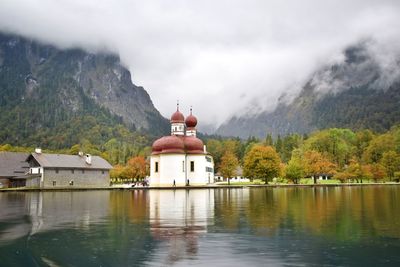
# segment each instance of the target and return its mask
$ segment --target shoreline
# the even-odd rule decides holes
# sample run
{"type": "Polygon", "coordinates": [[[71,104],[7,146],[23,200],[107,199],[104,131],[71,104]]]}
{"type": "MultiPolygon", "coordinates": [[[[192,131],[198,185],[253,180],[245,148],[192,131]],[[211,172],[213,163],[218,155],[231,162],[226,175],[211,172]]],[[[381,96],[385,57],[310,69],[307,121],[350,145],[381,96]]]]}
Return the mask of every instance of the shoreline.
{"type": "Polygon", "coordinates": [[[293,188],[297,187],[301,188],[310,187],[343,187],[366,186],[400,186],[400,183],[356,183],[342,184],[279,184],[243,185],[212,185],[196,186],[156,187],[134,187],[130,188],[116,187],[109,187],[87,188],[86,187],[78,188],[63,187],[57,188],[4,188],[0,189],[0,193],[5,192],[23,192],[46,191],[87,191],[110,190],[130,191],[137,190],[180,190],[203,189],[233,189],[256,188],[293,188]]]}

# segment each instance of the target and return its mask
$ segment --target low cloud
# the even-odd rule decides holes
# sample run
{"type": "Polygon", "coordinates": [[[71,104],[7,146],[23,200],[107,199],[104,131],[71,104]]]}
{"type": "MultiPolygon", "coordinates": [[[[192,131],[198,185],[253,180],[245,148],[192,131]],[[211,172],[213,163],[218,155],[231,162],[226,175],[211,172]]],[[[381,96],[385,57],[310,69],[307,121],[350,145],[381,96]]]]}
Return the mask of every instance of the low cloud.
{"type": "Polygon", "coordinates": [[[151,0],[147,1],[113,0],[39,0],[2,0],[0,4],[0,30],[20,34],[53,44],[62,48],[80,47],[90,51],[100,51],[105,50],[119,53],[124,64],[130,68],[135,84],[144,86],[151,96],[156,107],[167,117],[173,112],[176,100],[180,100],[183,111],[187,113],[191,104],[200,122],[217,125],[233,115],[239,115],[246,110],[257,112],[274,108],[281,94],[295,95],[313,72],[330,62],[339,62],[343,59],[342,52],[345,48],[364,39],[374,40],[374,57],[381,66],[393,66],[393,54],[397,55],[400,32],[400,5],[399,1],[371,0],[341,1],[264,1],[260,0],[240,1],[229,0],[223,1],[173,1],[151,0]]]}

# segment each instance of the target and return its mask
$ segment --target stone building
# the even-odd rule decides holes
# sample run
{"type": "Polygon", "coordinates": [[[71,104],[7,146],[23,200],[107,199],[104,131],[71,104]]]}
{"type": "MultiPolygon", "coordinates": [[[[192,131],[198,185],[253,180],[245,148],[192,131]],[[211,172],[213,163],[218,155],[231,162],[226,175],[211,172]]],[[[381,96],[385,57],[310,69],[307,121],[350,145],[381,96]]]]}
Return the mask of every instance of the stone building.
{"type": "Polygon", "coordinates": [[[112,167],[107,161],[100,157],[81,153],[78,155],[52,154],[42,153],[40,149],[36,149],[34,153],[0,152],[0,187],[4,188],[11,187],[48,188],[98,188],[109,187],[110,183],[110,170],[112,167]]]}
{"type": "Polygon", "coordinates": [[[110,174],[109,172],[112,167],[107,161],[100,157],[81,153],[78,155],[52,154],[41,153],[40,149],[36,149],[35,153],[30,154],[27,159],[30,168],[29,173],[32,177],[26,180],[26,187],[51,188],[72,188],[76,187],[81,188],[92,188],[109,187],[110,183],[110,174]]]}

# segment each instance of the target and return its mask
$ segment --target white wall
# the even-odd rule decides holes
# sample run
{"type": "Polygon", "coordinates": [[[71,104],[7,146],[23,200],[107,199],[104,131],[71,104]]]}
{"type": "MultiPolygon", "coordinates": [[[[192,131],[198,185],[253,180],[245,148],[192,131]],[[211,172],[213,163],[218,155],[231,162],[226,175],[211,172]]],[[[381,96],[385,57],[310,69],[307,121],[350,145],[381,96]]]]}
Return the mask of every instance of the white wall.
{"type": "Polygon", "coordinates": [[[191,185],[197,185],[195,184],[202,185],[214,182],[213,181],[213,178],[210,173],[210,180],[208,179],[209,175],[206,171],[206,159],[204,154],[202,155],[188,155],[187,158],[187,164],[188,172],[187,176],[189,180],[191,185]],[[194,160],[194,172],[190,172],[190,162],[194,160]]]}
{"type": "MultiPolygon", "coordinates": [[[[158,162],[159,164],[160,159],[159,155],[152,155],[150,158],[150,178],[149,183],[152,184],[159,184],[160,176],[160,172],[155,172],[155,162],[158,162]]],[[[160,168],[160,165],[159,166],[160,168]]]]}
{"type": "Polygon", "coordinates": [[[207,163],[206,156],[203,154],[197,155],[173,154],[152,155],[150,161],[151,166],[150,171],[150,186],[173,186],[173,181],[178,186],[182,186],[186,185],[186,178],[188,179],[190,185],[203,185],[214,182],[214,172],[206,172],[206,167],[214,168],[213,161],[207,163]],[[190,162],[194,160],[194,172],[190,172],[190,162]],[[159,172],[155,173],[155,162],[159,162],[159,172]]]}

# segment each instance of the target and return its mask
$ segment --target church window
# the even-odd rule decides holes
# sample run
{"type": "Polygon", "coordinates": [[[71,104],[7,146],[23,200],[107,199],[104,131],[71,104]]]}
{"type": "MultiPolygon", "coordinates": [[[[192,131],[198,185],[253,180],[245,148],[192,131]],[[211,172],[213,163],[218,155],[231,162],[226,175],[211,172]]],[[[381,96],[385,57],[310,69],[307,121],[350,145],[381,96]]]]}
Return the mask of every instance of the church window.
{"type": "Polygon", "coordinates": [[[185,161],[182,161],[182,172],[185,172],[185,161]]]}
{"type": "Polygon", "coordinates": [[[190,171],[193,172],[195,171],[194,161],[190,161],[190,171]]]}
{"type": "Polygon", "coordinates": [[[158,162],[155,162],[155,172],[158,173],[158,171],[159,167],[158,162]]]}

